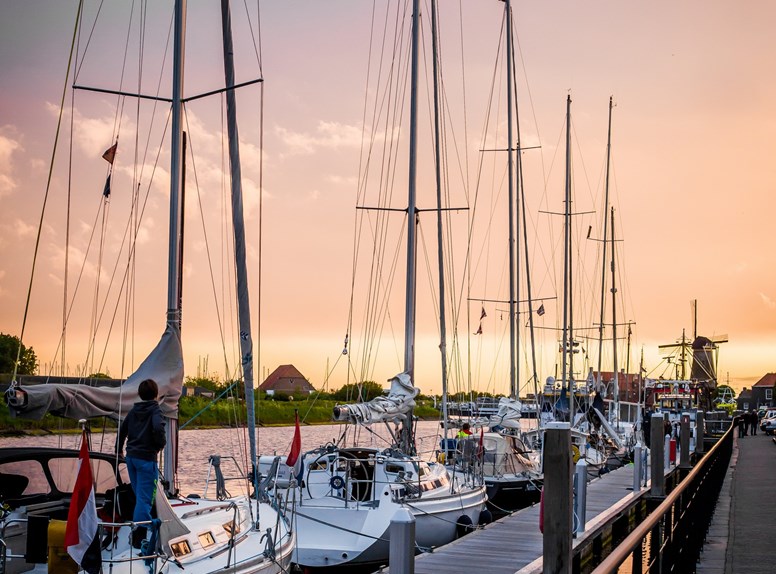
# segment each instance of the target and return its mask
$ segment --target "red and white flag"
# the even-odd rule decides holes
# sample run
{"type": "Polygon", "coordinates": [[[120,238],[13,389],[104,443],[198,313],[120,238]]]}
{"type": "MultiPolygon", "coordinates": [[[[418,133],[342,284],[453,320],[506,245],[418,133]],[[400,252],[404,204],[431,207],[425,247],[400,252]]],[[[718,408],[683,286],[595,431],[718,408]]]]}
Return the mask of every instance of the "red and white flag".
{"type": "Polygon", "coordinates": [[[299,423],[298,410],[295,413],[295,429],[290,451],[287,457],[286,463],[288,466],[293,468],[293,475],[299,479],[301,472],[301,436],[299,423]]]}
{"type": "Polygon", "coordinates": [[[64,544],[66,551],[81,568],[90,574],[97,574],[101,568],[101,554],[98,523],[91,467],[87,442],[86,431],[84,431],[80,449],[77,475],[68,513],[64,544]]]}

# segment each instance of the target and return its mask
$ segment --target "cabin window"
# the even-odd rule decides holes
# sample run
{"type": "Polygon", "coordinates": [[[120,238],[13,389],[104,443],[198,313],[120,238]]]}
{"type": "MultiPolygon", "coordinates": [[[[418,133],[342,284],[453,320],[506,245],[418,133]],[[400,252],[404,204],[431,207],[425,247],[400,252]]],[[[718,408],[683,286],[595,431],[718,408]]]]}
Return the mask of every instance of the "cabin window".
{"type": "Polygon", "coordinates": [[[404,470],[404,468],[402,465],[387,463],[385,469],[386,473],[394,474],[398,474],[400,472],[404,470]]]}
{"type": "MultiPolygon", "coordinates": [[[[68,493],[73,491],[77,475],[78,459],[73,457],[68,457],[64,458],[54,458],[50,459],[48,465],[57,490],[68,493]]],[[[109,461],[97,459],[91,459],[93,477],[95,480],[97,494],[103,494],[108,490],[116,487],[117,484],[112,465],[109,461]]]]}
{"type": "Polygon", "coordinates": [[[40,462],[33,460],[22,461],[0,464],[0,491],[6,499],[18,498],[22,496],[41,494],[49,494],[51,491],[50,485],[45,475],[44,470],[40,462]],[[12,479],[4,475],[9,475],[15,477],[12,479]]]}
{"type": "Polygon", "coordinates": [[[186,539],[177,542],[171,543],[170,547],[176,557],[184,556],[192,552],[188,542],[186,539]]]}
{"type": "Polygon", "coordinates": [[[240,526],[233,521],[231,521],[222,525],[223,529],[231,536],[240,533],[240,526]]]}
{"type": "Polygon", "coordinates": [[[765,399],[767,400],[771,400],[773,397],[773,389],[771,388],[769,388],[765,390],[765,399]]]}
{"type": "Polygon", "coordinates": [[[328,471],[328,459],[319,459],[313,462],[309,467],[310,471],[328,471]]]}
{"type": "Polygon", "coordinates": [[[207,548],[215,544],[215,540],[214,537],[210,531],[208,531],[198,535],[199,542],[203,548],[207,548]]]}

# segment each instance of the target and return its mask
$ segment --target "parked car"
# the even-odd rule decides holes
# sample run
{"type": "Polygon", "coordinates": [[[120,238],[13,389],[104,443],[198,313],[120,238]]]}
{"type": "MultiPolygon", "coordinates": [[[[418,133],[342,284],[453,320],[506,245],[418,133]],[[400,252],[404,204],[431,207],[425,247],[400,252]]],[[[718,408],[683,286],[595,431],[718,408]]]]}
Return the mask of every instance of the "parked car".
{"type": "MultiPolygon", "coordinates": [[[[767,409],[760,419],[758,425],[761,431],[766,431],[766,425],[775,421],[776,421],[776,408],[771,407],[767,409]]],[[[771,434],[770,432],[766,434],[771,434]]]]}
{"type": "Polygon", "coordinates": [[[766,435],[772,435],[776,434],[776,418],[771,418],[763,421],[760,426],[760,429],[766,433],[766,435]]]}

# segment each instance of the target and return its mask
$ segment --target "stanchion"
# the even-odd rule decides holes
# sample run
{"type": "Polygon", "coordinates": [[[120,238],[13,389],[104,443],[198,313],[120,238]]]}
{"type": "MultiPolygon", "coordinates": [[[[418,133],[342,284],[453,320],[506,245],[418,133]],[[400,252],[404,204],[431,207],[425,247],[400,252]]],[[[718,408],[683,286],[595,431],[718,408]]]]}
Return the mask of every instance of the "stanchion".
{"type": "Polygon", "coordinates": [[[651,448],[650,452],[651,470],[651,488],[650,495],[654,498],[661,498],[665,497],[665,470],[666,466],[664,458],[666,453],[664,435],[663,416],[659,413],[652,414],[651,425],[651,448]]]}
{"type": "Polygon", "coordinates": [[[414,574],[415,540],[415,519],[411,512],[405,508],[400,508],[395,514],[391,521],[390,528],[389,559],[389,574],[414,574]]]}
{"type": "Polygon", "coordinates": [[[633,482],[633,492],[635,496],[640,492],[641,488],[642,466],[642,448],[641,443],[636,443],[634,450],[633,461],[634,465],[633,482]]]}
{"type": "Polygon", "coordinates": [[[690,415],[687,413],[683,413],[680,422],[680,469],[687,470],[691,468],[690,459],[690,415]]]}
{"type": "Polygon", "coordinates": [[[695,433],[696,435],[695,452],[700,455],[705,452],[704,448],[705,430],[705,415],[703,411],[696,411],[696,418],[695,433]]]}
{"type": "Polygon", "coordinates": [[[545,425],[544,446],[543,549],[543,574],[571,574],[572,570],[572,478],[571,432],[569,423],[553,422],[545,425]]]}
{"type": "Polygon", "coordinates": [[[577,525],[575,534],[580,534],[585,531],[586,517],[586,504],[587,482],[587,464],[584,459],[580,459],[577,463],[575,469],[575,511],[577,518],[577,525]]]}

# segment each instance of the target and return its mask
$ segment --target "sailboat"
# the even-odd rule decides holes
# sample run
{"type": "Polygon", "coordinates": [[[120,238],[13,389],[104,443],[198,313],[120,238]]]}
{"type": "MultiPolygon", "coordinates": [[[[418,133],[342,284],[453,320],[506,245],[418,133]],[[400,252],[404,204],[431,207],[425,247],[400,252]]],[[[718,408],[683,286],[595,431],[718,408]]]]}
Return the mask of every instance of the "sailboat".
{"type": "Polygon", "coordinates": [[[450,474],[444,464],[425,460],[417,454],[413,426],[413,410],[419,390],[414,384],[415,346],[417,220],[415,158],[417,143],[417,96],[420,20],[420,1],[414,0],[412,8],[411,80],[408,205],[407,212],[407,261],[405,290],[404,371],[392,377],[388,394],[363,403],[337,405],[333,411],[334,420],[361,428],[385,424],[393,441],[389,448],[344,446],[338,441],[304,453],[298,470],[293,471],[284,463],[285,457],[264,456],[260,458],[260,470],[283,496],[286,504],[295,505],[294,524],[297,540],[293,562],[303,567],[339,567],[350,565],[387,563],[390,523],[398,511],[407,509],[415,518],[416,547],[418,551],[428,550],[450,542],[479,522],[486,500],[486,487],[471,474],[450,474]]]}
{"type": "MultiPolygon", "coordinates": [[[[155,572],[220,572],[273,574],[288,571],[295,539],[290,522],[259,486],[256,471],[255,423],[252,411],[253,373],[242,206],[232,55],[231,20],[228,0],[221,1],[227,108],[232,179],[232,207],[243,376],[249,413],[248,421],[254,482],[254,495],[231,497],[220,491],[215,499],[182,496],[176,492],[177,406],[183,384],[183,359],[181,343],[181,292],[180,271],[182,166],[183,76],[186,12],[186,0],[175,0],[174,17],[174,48],[171,145],[171,165],[168,296],[167,325],[160,341],[134,373],[118,389],[54,384],[25,387],[13,385],[5,398],[13,415],[40,419],[46,412],[75,419],[106,417],[119,421],[137,399],[139,382],[150,378],[158,382],[160,407],[166,419],[168,438],[163,455],[164,477],[156,494],[152,544],[143,557],[130,545],[132,503],[123,504],[120,497],[129,495],[126,480],[122,479],[121,468],[113,467],[112,496],[105,491],[106,479],[98,482],[97,502],[112,506],[112,520],[100,524],[103,530],[102,567],[114,573],[150,568],[155,572]]],[[[30,530],[27,534],[28,552],[11,558],[46,563],[46,524],[66,514],[71,494],[50,484],[53,461],[70,460],[72,469],[73,453],[26,449],[26,459],[14,459],[4,467],[4,482],[17,484],[10,512],[3,517],[2,529],[29,519],[30,530]],[[29,552],[31,545],[45,551],[29,552]]],[[[104,470],[111,457],[93,454],[97,465],[104,470]]]]}
{"type": "Polygon", "coordinates": [[[560,343],[561,363],[561,377],[559,381],[553,376],[547,377],[543,392],[539,428],[524,433],[524,441],[533,449],[541,449],[543,445],[543,428],[546,423],[556,419],[571,422],[571,438],[574,462],[583,459],[591,470],[599,470],[605,466],[607,458],[608,440],[596,432],[591,432],[588,420],[592,405],[590,393],[595,383],[591,372],[585,380],[579,381],[575,379],[574,357],[580,350],[580,342],[575,339],[574,331],[573,282],[574,274],[572,242],[572,220],[571,157],[571,98],[569,94],[566,101],[566,151],[564,197],[564,238],[562,336],[560,343]]]}
{"type": "MultiPolygon", "coordinates": [[[[519,399],[519,371],[517,361],[518,335],[517,331],[518,317],[518,267],[519,260],[516,237],[521,224],[516,215],[525,210],[517,209],[520,200],[515,200],[515,181],[522,182],[521,173],[519,123],[515,121],[516,97],[513,79],[513,20],[510,0],[506,0],[504,6],[506,34],[507,144],[508,220],[508,273],[509,369],[509,396],[500,398],[491,416],[481,416],[472,421],[473,437],[464,441],[476,440],[479,434],[482,445],[481,469],[487,491],[489,508],[499,514],[516,510],[538,500],[542,482],[542,475],[540,471],[539,451],[532,451],[523,441],[520,421],[524,407],[519,399]],[[516,147],[513,132],[518,124],[516,147]],[[516,163],[514,151],[518,152],[516,163]]],[[[471,449],[456,443],[456,453],[444,448],[449,466],[461,469],[469,464],[462,452],[471,449]]],[[[530,279],[527,283],[529,306],[531,302],[530,279]]],[[[518,192],[522,191],[521,186],[517,186],[518,192]]]]}

